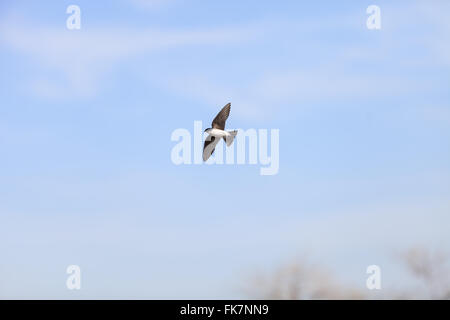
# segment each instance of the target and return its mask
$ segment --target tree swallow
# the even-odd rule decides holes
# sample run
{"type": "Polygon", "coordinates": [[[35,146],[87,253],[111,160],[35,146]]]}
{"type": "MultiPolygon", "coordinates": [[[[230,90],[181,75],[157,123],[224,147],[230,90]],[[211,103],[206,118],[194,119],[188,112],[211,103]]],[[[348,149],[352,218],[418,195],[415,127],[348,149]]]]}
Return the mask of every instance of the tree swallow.
{"type": "Polygon", "coordinates": [[[212,128],[207,128],[204,132],[208,133],[208,137],[205,139],[203,151],[203,160],[207,161],[214,151],[217,144],[222,137],[228,146],[231,145],[237,133],[237,130],[229,131],[225,131],[225,123],[229,115],[230,111],[231,103],[227,103],[217,115],[212,122],[212,128]]]}

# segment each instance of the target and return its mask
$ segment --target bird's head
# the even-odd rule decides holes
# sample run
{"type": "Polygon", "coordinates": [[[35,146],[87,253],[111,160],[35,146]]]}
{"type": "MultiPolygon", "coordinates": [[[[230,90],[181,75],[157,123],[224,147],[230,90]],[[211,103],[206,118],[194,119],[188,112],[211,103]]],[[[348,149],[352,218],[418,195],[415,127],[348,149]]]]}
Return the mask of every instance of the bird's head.
{"type": "Polygon", "coordinates": [[[209,133],[212,129],[213,128],[208,128],[204,130],[204,132],[209,133]]]}

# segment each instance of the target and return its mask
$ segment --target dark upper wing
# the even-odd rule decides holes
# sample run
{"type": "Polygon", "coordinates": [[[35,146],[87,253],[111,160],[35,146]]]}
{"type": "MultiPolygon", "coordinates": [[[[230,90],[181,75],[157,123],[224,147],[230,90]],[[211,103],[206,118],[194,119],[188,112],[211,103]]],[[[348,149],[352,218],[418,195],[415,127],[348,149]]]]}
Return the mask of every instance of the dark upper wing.
{"type": "Polygon", "coordinates": [[[223,130],[225,129],[225,123],[229,115],[230,111],[231,103],[227,103],[217,115],[212,122],[212,128],[223,130]]]}

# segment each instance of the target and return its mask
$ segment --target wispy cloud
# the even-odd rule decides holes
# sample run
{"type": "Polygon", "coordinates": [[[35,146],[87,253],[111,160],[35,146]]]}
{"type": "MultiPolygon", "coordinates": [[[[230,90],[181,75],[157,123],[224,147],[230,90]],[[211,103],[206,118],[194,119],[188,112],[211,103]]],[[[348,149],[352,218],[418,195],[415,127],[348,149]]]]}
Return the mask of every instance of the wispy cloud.
{"type": "Polygon", "coordinates": [[[134,6],[139,9],[148,9],[152,10],[173,5],[178,0],[125,0],[128,1],[134,6]]]}
{"type": "Polygon", "coordinates": [[[222,83],[216,77],[200,76],[194,76],[182,78],[178,77],[167,81],[167,90],[198,100],[205,104],[216,106],[230,99],[241,107],[235,113],[241,117],[266,118],[282,109],[286,109],[295,105],[302,105],[306,107],[328,102],[331,109],[335,103],[351,99],[361,99],[383,98],[403,95],[412,92],[426,92],[433,89],[432,83],[426,79],[409,78],[405,75],[385,74],[358,73],[344,66],[340,68],[328,68],[318,67],[306,69],[290,70],[274,70],[259,77],[252,78],[247,84],[235,84],[230,81],[222,83]]]}
{"type": "Polygon", "coordinates": [[[228,45],[238,43],[250,38],[255,31],[252,27],[235,27],[213,28],[206,30],[163,30],[155,28],[137,29],[109,28],[71,31],[53,27],[35,26],[17,21],[8,20],[3,22],[0,33],[0,45],[15,52],[19,52],[27,56],[41,68],[46,71],[57,71],[63,76],[63,81],[55,82],[49,78],[38,77],[31,80],[31,91],[45,98],[52,98],[78,96],[92,96],[100,86],[100,82],[111,69],[120,61],[124,59],[131,59],[137,56],[163,50],[168,50],[187,46],[228,45]]]}
{"type": "MultiPolygon", "coordinates": [[[[262,70],[253,74],[249,71],[242,79],[222,79],[206,68],[195,70],[195,73],[168,78],[165,82],[167,90],[196,100],[204,104],[219,105],[224,101],[232,100],[241,106],[240,110],[235,110],[236,115],[253,118],[268,118],[282,108],[301,105],[305,107],[325,103],[332,107],[335,103],[358,99],[367,100],[406,97],[411,94],[434,94],[445,90],[436,77],[430,76],[429,69],[449,66],[450,48],[446,39],[450,33],[450,26],[440,7],[440,2],[405,7],[400,5],[383,6],[383,17],[386,27],[377,34],[372,33],[356,23],[358,16],[338,16],[317,18],[313,21],[284,22],[276,24],[268,24],[264,25],[266,45],[275,47],[284,41],[297,41],[305,48],[290,66],[284,66],[271,56],[264,59],[264,55],[258,53],[258,59],[263,59],[262,70]],[[336,42],[329,38],[331,30],[342,35],[352,35],[360,40],[336,42]],[[419,29],[411,23],[412,19],[423,24],[419,29]],[[317,47],[317,38],[330,40],[324,41],[317,47]],[[311,52],[315,52],[319,56],[311,57],[311,52]],[[420,75],[424,70],[427,76],[420,75]]],[[[284,51],[282,57],[286,56],[284,51]]]]}

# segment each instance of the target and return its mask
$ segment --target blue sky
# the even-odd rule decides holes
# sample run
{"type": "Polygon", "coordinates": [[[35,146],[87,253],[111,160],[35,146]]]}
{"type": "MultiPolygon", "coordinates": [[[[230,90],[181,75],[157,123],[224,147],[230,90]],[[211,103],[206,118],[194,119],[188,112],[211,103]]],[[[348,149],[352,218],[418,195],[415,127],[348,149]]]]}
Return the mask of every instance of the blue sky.
{"type": "Polygon", "coordinates": [[[246,1],[116,0],[106,5],[99,1],[3,1],[0,5],[0,228],[0,298],[242,298],[239,288],[256,269],[270,269],[304,252],[332,269],[339,277],[364,288],[367,264],[381,265],[385,290],[409,282],[389,257],[394,252],[417,244],[449,251],[450,235],[450,90],[450,24],[445,13],[450,9],[447,1],[320,1],[307,4],[296,1],[246,1]],[[259,176],[259,165],[174,165],[169,157],[175,143],[169,137],[176,128],[193,129],[193,120],[202,120],[205,126],[226,102],[233,103],[228,127],[280,129],[280,171],[274,176],[259,176]],[[82,267],[82,290],[67,291],[65,268],[72,263],[82,267]],[[382,29],[377,31],[366,29],[366,7],[372,3],[381,7],[382,29]],[[66,30],[66,7],[72,3],[81,7],[81,30],[66,30]]]}

